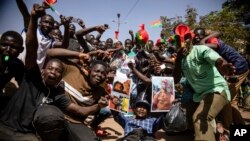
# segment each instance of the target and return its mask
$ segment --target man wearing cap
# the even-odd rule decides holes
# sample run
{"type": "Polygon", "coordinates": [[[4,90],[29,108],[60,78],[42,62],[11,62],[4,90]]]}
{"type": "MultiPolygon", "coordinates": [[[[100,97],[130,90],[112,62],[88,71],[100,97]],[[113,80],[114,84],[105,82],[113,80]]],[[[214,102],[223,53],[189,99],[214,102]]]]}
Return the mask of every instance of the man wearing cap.
{"type": "Polygon", "coordinates": [[[124,135],[126,136],[122,139],[125,140],[131,141],[148,140],[155,140],[154,137],[154,133],[161,128],[162,118],[162,116],[158,118],[151,117],[149,116],[150,108],[150,104],[145,100],[140,100],[136,102],[134,110],[135,117],[128,117],[124,116],[124,114],[116,112],[117,111],[112,111],[113,117],[116,122],[121,125],[124,130],[124,135]]]}

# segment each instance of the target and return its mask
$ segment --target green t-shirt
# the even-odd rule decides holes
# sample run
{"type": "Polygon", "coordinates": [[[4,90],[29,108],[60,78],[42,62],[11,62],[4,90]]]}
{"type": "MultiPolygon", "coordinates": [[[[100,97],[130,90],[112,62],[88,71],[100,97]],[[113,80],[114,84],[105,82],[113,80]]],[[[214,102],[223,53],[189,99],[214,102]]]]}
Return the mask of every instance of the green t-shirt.
{"type": "Polygon", "coordinates": [[[130,57],[135,57],[136,55],[136,53],[134,51],[135,47],[133,47],[127,55],[130,57]]]}
{"type": "Polygon", "coordinates": [[[223,76],[220,74],[215,65],[216,60],[221,57],[219,54],[210,48],[204,45],[199,45],[197,46],[193,46],[193,48],[189,54],[182,60],[182,69],[183,73],[192,87],[194,89],[195,93],[193,96],[193,100],[196,102],[200,102],[203,96],[206,94],[214,92],[218,92],[220,93],[224,91],[226,92],[228,100],[231,100],[231,97],[227,83],[223,76]]]}

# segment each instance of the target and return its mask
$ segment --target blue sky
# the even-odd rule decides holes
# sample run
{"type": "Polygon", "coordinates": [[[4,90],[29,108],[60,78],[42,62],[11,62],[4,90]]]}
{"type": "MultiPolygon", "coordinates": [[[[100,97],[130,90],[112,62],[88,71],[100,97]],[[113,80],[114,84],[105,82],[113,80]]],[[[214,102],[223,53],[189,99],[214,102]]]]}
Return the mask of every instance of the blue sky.
{"type": "MultiPolygon", "coordinates": [[[[119,38],[123,43],[125,39],[130,38],[128,31],[133,30],[135,34],[138,29],[140,24],[145,24],[145,27],[149,34],[149,38],[154,41],[158,39],[160,34],[161,28],[151,28],[150,25],[151,22],[160,18],[160,16],[166,16],[170,18],[178,16],[184,17],[188,4],[192,7],[197,9],[198,16],[206,15],[212,11],[216,11],[222,9],[222,3],[227,0],[57,0],[57,2],[53,7],[62,14],[66,16],[72,16],[83,19],[87,27],[98,25],[109,24],[110,28],[102,36],[101,40],[105,40],[109,37],[114,38],[114,33],[117,29],[117,22],[112,22],[113,20],[117,21],[117,13],[121,13],[120,21],[121,21],[119,38]]],[[[0,34],[8,30],[13,30],[21,32],[23,28],[23,20],[21,15],[18,9],[16,4],[16,0],[1,0],[0,5],[0,34]]],[[[24,0],[30,12],[32,7],[33,3],[40,3],[44,0],[24,0]]],[[[53,12],[51,10],[47,10],[47,13],[55,17],[56,20],[59,20],[58,16],[53,12]]],[[[77,29],[81,28],[76,25],[77,29]]],[[[96,35],[96,32],[92,33],[96,35]]]]}

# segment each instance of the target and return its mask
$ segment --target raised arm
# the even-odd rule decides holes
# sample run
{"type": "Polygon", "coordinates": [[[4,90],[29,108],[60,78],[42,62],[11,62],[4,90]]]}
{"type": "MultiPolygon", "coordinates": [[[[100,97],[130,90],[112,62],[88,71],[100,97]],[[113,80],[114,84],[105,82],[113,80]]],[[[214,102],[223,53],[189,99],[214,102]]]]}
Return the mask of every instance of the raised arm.
{"type": "Polygon", "coordinates": [[[38,47],[37,32],[38,22],[38,18],[44,15],[45,14],[45,10],[42,6],[38,4],[34,4],[31,12],[31,16],[29,22],[28,29],[26,37],[26,52],[25,65],[27,69],[30,69],[36,66],[37,64],[36,60],[37,58],[37,51],[38,47]]]}
{"type": "Polygon", "coordinates": [[[81,53],[76,51],[72,51],[67,49],[59,48],[51,48],[53,49],[48,49],[47,51],[47,55],[51,57],[56,57],[61,58],[59,57],[67,58],[71,58],[83,60],[87,60],[89,59],[89,55],[84,53],[81,53]]]}
{"type": "Polygon", "coordinates": [[[61,42],[56,42],[53,47],[56,48],[68,48],[69,44],[69,25],[73,17],[68,17],[60,16],[61,20],[61,24],[64,25],[64,32],[63,41],[61,42]]]}
{"type": "Polygon", "coordinates": [[[91,32],[95,31],[102,32],[106,30],[107,28],[105,26],[101,25],[102,26],[96,26],[88,28],[84,28],[77,31],[76,34],[77,39],[79,43],[84,49],[84,51],[85,53],[90,51],[86,42],[84,38],[82,37],[85,35],[90,33],[91,32]]]}
{"type": "MultiPolygon", "coordinates": [[[[102,30],[101,32],[100,30],[96,37],[96,38],[100,43],[101,40],[100,39],[103,34],[106,30],[102,30]]],[[[104,24],[104,28],[105,26],[108,30],[109,25],[108,27],[108,24],[104,24]]]]}
{"type": "Polygon", "coordinates": [[[132,47],[134,47],[134,44],[135,40],[133,30],[129,30],[129,35],[130,33],[132,43],[132,47]]]}
{"type": "Polygon", "coordinates": [[[129,61],[128,66],[131,70],[138,78],[147,83],[150,84],[152,83],[151,79],[144,75],[135,68],[132,62],[130,62],[129,61]]]}
{"type": "Polygon", "coordinates": [[[21,13],[23,17],[24,24],[24,28],[27,29],[28,27],[29,22],[30,18],[30,14],[26,5],[23,0],[16,0],[17,5],[19,10],[21,13]]]}
{"type": "Polygon", "coordinates": [[[200,44],[206,45],[207,46],[213,49],[217,49],[218,45],[218,43],[217,39],[213,39],[211,43],[207,43],[207,40],[211,38],[218,38],[221,34],[221,33],[217,31],[214,31],[212,32],[207,36],[203,38],[200,42],[200,44]]]}
{"type": "Polygon", "coordinates": [[[182,69],[181,64],[182,58],[183,60],[184,55],[187,51],[187,49],[185,48],[180,48],[177,52],[177,57],[175,61],[175,66],[173,71],[174,83],[176,84],[180,82],[182,75],[182,71],[181,71],[182,69]]]}

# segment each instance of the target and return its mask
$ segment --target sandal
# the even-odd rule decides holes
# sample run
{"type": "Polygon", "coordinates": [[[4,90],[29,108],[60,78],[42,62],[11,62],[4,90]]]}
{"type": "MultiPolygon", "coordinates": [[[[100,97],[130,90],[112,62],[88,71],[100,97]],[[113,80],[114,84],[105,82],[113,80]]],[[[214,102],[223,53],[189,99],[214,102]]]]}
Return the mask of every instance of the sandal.
{"type": "Polygon", "coordinates": [[[105,137],[109,135],[110,135],[110,133],[100,128],[96,130],[95,131],[96,136],[101,137],[105,137]]]}
{"type": "Polygon", "coordinates": [[[219,139],[219,141],[229,141],[229,135],[227,134],[220,134],[219,139]]]}
{"type": "Polygon", "coordinates": [[[221,123],[217,123],[217,131],[219,134],[219,141],[229,141],[229,131],[228,131],[225,129],[224,128],[222,124],[221,123]]]}

